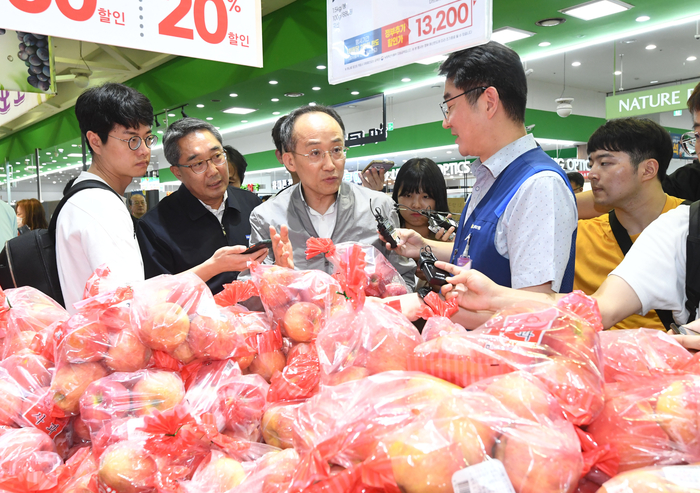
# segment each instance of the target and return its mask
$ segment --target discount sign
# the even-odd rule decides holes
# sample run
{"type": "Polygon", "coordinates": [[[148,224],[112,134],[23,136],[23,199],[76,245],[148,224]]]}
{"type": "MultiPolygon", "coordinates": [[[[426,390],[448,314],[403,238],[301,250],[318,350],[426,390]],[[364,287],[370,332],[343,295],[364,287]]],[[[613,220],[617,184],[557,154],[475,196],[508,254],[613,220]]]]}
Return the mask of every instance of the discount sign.
{"type": "Polygon", "coordinates": [[[261,0],[131,0],[127,2],[123,0],[0,0],[0,28],[37,33],[104,44],[258,67],[262,67],[261,0]]]}
{"type": "Polygon", "coordinates": [[[416,62],[431,57],[485,43],[490,39],[492,30],[492,0],[345,0],[327,0],[328,30],[329,82],[335,84],[416,62]]]}

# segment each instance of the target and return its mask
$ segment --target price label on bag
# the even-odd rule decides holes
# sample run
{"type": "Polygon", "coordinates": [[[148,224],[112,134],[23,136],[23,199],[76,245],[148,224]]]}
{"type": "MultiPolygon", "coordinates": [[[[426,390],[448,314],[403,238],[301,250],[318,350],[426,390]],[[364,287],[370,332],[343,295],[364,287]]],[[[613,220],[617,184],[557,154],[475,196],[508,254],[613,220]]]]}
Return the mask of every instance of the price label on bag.
{"type": "Polygon", "coordinates": [[[327,14],[329,83],[335,84],[413,63],[431,57],[485,43],[490,39],[492,31],[492,0],[327,0],[327,14]]]}
{"type": "Polygon", "coordinates": [[[131,0],[127,2],[123,0],[0,0],[1,23],[3,28],[149,51],[261,67],[263,62],[262,51],[261,0],[131,0]]]}

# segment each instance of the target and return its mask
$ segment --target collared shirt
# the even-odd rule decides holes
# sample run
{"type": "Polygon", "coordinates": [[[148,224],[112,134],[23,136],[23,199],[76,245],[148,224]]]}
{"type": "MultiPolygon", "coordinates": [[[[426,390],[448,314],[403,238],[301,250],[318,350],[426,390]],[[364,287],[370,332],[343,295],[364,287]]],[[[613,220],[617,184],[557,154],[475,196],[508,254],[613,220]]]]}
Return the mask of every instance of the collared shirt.
{"type": "MultiPolygon", "coordinates": [[[[566,182],[555,172],[545,171],[536,174],[526,180],[515,194],[498,221],[494,243],[499,254],[510,260],[512,287],[517,289],[552,282],[552,289],[557,292],[569,258],[572,233],[576,229],[578,217],[575,200],[566,182]]],[[[483,163],[478,159],[470,166],[476,178],[467,212],[462,218],[465,222],[505,168],[521,155],[537,147],[534,137],[529,133],[501,149],[483,163]]]]}
{"type": "Polygon", "coordinates": [[[337,214],[336,209],[337,198],[324,214],[322,214],[311,208],[306,201],[304,196],[303,189],[301,194],[302,200],[306,208],[313,226],[318,235],[319,238],[331,238],[335,227],[337,214]]]}
{"type": "Polygon", "coordinates": [[[216,217],[220,224],[222,224],[223,218],[224,213],[226,208],[226,203],[228,196],[227,189],[224,194],[223,199],[218,209],[215,210],[206,204],[202,201],[198,199],[203,206],[216,217]]]}

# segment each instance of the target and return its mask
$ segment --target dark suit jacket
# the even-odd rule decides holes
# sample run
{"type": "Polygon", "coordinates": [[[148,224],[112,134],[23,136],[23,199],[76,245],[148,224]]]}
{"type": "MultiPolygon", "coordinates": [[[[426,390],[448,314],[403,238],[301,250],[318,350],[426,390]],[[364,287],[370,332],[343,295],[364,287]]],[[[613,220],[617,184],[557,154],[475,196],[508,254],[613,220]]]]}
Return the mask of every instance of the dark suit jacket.
{"type": "MultiPolygon", "coordinates": [[[[142,217],[138,223],[138,238],[144,265],[145,277],[150,278],[162,274],[175,274],[185,271],[202,263],[212,256],[216,250],[224,246],[243,245],[247,246],[251,230],[249,219],[251,211],[262,202],[254,193],[240,189],[229,187],[223,220],[221,224],[183,184],[178,190],[163,199],[157,206],[142,217]]],[[[221,292],[223,284],[236,280],[238,272],[227,272],[215,276],[207,282],[213,293],[221,292]]]]}

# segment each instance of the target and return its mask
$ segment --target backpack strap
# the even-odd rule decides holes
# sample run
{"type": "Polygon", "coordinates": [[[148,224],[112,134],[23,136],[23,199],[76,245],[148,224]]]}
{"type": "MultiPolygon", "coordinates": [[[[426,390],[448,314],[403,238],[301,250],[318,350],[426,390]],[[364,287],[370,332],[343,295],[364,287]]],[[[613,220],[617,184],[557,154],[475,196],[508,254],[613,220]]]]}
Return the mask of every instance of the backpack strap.
{"type": "MultiPolygon", "coordinates": [[[[632,240],[627,231],[621,224],[617,218],[613,208],[608,215],[612,231],[618,244],[622,251],[623,255],[627,254],[633,244],[632,240]]],[[[668,331],[670,328],[670,324],[674,322],[672,314],[670,310],[654,310],[664,326],[668,331]]],[[[697,302],[695,306],[697,307],[697,302]]]]}
{"type": "Polygon", "coordinates": [[[686,242],[686,276],[685,285],[687,301],[685,306],[689,314],[688,323],[695,320],[698,306],[700,302],[700,201],[690,204],[689,219],[689,230],[686,242]]]}
{"type": "Polygon", "coordinates": [[[84,180],[73,186],[66,192],[54,211],[51,218],[49,226],[49,232],[52,237],[55,238],[56,227],[58,216],[66,202],[75,194],[83,190],[97,188],[111,191],[121,199],[121,196],[108,185],[98,180],[84,180]]]}

